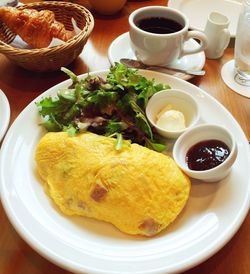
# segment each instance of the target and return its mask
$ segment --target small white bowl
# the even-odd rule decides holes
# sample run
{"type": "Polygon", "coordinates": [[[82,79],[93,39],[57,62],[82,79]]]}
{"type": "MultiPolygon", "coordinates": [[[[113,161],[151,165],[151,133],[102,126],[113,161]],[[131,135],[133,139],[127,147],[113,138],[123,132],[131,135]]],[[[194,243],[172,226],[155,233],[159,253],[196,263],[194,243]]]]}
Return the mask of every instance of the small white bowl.
{"type": "Polygon", "coordinates": [[[200,117],[199,107],[196,101],[193,96],[186,92],[181,90],[175,89],[167,89],[169,90],[164,90],[157,93],[152,96],[149,101],[146,108],[146,115],[148,119],[152,126],[154,126],[158,133],[163,136],[169,138],[176,138],[178,137],[189,128],[195,125],[198,121],[200,117]],[[160,127],[156,124],[157,120],[157,116],[166,106],[171,105],[173,109],[182,112],[185,118],[186,128],[179,130],[168,130],[160,127]]]}
{"type": "Polygon", "coordinates": [[[221,126],[210,124],[205,124],[196,126],[182,134],[175,143],[173,149],[173,157],[175,161],[182,170],[189,176],[193,178],[208,182],[215,182],[221,180],[228,175],[234,162],[235,162],[237,155],[237,147],[236,142],[232,134],[225,128],[221,126]],[[227,145],[230,150],[230,154],[225,160],[224,162],[213,168],[201,171],[198,171],[190,169],[186,161],[186,156],[189,149],[196,144],[200,142],[207,140],[219,140],[223,142],[227,145]]]}

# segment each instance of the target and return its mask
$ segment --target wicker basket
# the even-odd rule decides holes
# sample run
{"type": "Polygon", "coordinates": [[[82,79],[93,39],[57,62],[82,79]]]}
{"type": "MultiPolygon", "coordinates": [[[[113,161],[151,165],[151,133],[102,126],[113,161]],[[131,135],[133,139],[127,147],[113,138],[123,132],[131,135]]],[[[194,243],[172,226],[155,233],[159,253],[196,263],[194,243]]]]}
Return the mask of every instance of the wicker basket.
{"type": "Polygon", "coordinates": [[[79,5],[67,2],[60,2],[56,1],[48,2],[38,2],[25,5],[18,7],[18,9],[30,8],[38,10],[50,10],[54,12],[56,20],[64,24],[66,29],[71,30],[73,29],[71,18],[73,17],[77,23],[78,26],[82,31],[78,34],[63,44],[51,48],[31,49],[22,49],[13,47],[9,45],[14,39],[16,35],[9,30],[6,25],[0,22],[0,52],[16,64],[26,69],[34,71],[54,71],[59,69],[63,66],[66,66],[79,56],[82,51],[84,46],[87,41],[89,36],[93,29],[94,25],[94,20],[92,14],[85,8],[79,5]]]}

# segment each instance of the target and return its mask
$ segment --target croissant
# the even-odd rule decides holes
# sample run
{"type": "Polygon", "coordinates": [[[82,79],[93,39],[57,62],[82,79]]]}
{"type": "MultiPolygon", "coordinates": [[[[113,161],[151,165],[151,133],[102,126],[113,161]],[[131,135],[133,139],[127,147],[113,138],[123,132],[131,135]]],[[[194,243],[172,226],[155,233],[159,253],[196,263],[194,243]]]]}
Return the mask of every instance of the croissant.
{"type": "Polygon", "coordinates": [[[10,7],[0,7],[0,21],[6,24],[9,29],[13,32],[18,35],[28,44],[33,48],[40,48],[47,47],[51,42],[52,38],[57,38],[62,40],[66,42],[68,40],[74,36],[74,32],[72,31],[66,30],[63,24],[55,20],[55,16],[53,12],[49,10],[44,10],[38,11],[34,9],[26,9],[20,10],[16,8],[10,7]]]}

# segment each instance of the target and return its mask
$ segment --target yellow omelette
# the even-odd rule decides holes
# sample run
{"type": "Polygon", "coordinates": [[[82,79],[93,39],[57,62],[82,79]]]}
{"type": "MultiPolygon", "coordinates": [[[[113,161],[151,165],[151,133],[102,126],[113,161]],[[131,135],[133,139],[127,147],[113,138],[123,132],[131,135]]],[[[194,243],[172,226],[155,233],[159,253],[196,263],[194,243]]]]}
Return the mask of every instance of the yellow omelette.
{"type": "Polygon", "coordinates": [[[131,144],[119,151],[115,150],[114,145],[115,139],[90,133],[82,133],[73,137],[64,132],[48,133],[39,141],[35,155],[38,172],[42,179],[47,193],[64,214],[86,216],[111,223],[123,232],[130,234],[137,234],[151,236],[158,233],[174,221],[185,205],[188,199],[190,190],[190,180],[178,167],[172,158],[163,154],[156,152],[136,144],[131,144]]]}

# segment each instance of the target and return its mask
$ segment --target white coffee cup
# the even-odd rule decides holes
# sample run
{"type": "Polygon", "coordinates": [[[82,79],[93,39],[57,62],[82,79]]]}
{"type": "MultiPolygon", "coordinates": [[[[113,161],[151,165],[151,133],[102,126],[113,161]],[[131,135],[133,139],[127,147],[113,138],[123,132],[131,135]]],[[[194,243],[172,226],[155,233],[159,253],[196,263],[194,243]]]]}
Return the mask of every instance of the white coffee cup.
{"type": "Polygon", "coordinates": [[[188,18],[181,12],[172,8],[160,6],[148,6],[136,10],[130,14],[129,18],[131,46],[137,58],[144,63],[150,65],[166,65],[185,55],[197,53],[203,51],[207,45],[207,38],[201,31],[188,31],[189,23],[188,18]],[[163,18],[174,21],[181,25],[179,29],[169,33],[153,33],[142,29],[138,26],[143,19],[148,19],[151,18],[163,18]],[[192,49],[185,49],[185,42],[192,38],[198,39],[200,41],[200,45],[192,49]]]}
{"type": "Polygon", "coordinates": [[[206,35],[208,39],[208,45],[205,51],[206,57],[210,59],[215,59],[219,58],[223,55],[224,51],[227,47],[230,41],[230,33],[228,29],[229,24],[230,22],[228,18],[224,15],[218,12],[214,11],[213,13],[212,11],[208,17],[204,32],[206,35]]]}

